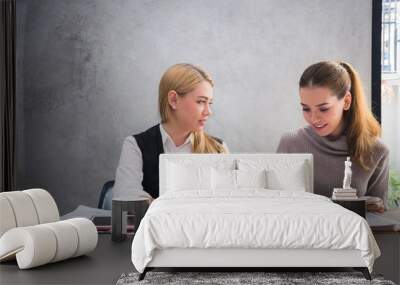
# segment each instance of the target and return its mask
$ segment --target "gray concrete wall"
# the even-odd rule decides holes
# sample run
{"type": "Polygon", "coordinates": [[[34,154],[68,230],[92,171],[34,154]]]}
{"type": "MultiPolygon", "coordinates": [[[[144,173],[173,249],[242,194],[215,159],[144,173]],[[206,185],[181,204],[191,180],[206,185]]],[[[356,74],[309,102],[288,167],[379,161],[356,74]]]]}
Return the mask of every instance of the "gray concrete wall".
{"type": "Polygon", "coordinates": [[[156,0],[152,1],[96,0],[17,0],[18,43],[18,117],[19,123],[18,184],[19,188],[44,187],[53,194],[62,212],[70,211],[79,204],[96,205],[102,183],[114,177],[124,136],[141,131],[158,122],[157,105],[157,88],[160,77],[167,67],[177,62],[190,62],[202,66],[212,74],[216,83],[215,92],[214,117],[208,122],[208,132],[224,139],[233,152],[274,152],[281,133],[304,125],[298,99],[297,83],[301,73],[308,64],[327,59],[343,59],[351,62],[360,72],[369,91],[370,81],[371,27],[371,1],[359,0],[294,0],[276,1],[212,0],[198,1],[156,0]]]}

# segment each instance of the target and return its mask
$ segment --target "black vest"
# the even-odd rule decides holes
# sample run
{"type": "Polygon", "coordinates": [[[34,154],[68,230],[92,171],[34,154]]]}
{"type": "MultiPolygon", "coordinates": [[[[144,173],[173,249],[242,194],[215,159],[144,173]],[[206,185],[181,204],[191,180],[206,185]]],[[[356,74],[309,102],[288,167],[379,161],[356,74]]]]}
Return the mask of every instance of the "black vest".
{"type": "Polygon", "coordinates": [[[143,177],[142,184],[144,191],[148,192],[153,198],[159,197],[159,155],[164,153],[163,144],[160,129],[160,125],[158,124],[139,134],[133,135],[140,149],[142,154],[143,166],[143,177]]]}
{"type": "MultiPolygon", "coordinates": [[[[164,153],[162,138],[160,130],[160,125],[158,124],[139,134],[133,135],[140,149],[142,154],[143,166],[143,179],[142,184],[144,191],[148,192],[153,198],[159,198],[159,155],[164,153]]],[[[221,143],[223,143],[221,139],[215,137],[211,137],[221,143]]]]}

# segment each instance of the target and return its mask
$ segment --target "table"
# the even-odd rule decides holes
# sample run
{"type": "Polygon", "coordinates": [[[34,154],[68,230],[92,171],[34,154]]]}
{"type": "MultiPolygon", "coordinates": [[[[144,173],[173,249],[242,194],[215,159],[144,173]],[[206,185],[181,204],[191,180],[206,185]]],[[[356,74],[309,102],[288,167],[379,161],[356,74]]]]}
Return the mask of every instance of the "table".
{"type": "Polygon", "coordinates": [[[112,242],[110,234],[99,234],[98,244],[95,250],[87,255],[54,263],[31,269],[25,270],[19,270],[16,261],[9,262],[0,264],[0,285],[17,284],[115,284],[122,273],[131,272],[135,270],[131,261],[130,252],[132,240],[132,236],[123,242],[118,243],[112,242]]]}
{"type": "Polygon", "coordinates": [[[332,199],[333,202],[338,204],[345,208],[350,210],[358,214],[362,217],[365,218],[366,216],[366,199],[364,198],[359,198],[355,199],[332,199]]]}
{"type": "MultiPolygon", "coordinates": [[[[16,261],[0,264],[0,285],[13,284],[115,284],[122,273],[135,271],[131,261],[131,251],[132,235],[122,242],[111,242],[111,234],[99,234],[99,239],[98,244],[95,250],[86,256],[83,256],[27,270],[19,270],[16,261]]],[[[389,211],[382,215],[378,215],[367,213],[367,219],[371,226],[375,237],[382,252],[382,256],[375,261],[374,272],[384,274],[385,278],[393,281],[396,283],[400,283],[400,209],[394,209],[389,211]]]]}

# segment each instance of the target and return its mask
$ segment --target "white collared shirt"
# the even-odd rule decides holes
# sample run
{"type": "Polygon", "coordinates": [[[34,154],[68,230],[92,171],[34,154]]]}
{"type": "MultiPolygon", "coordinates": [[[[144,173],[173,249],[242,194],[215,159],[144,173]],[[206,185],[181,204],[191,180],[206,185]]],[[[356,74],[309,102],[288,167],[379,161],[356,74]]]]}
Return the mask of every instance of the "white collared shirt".
{"type": "MultiPolygon", "coordinates": [[[[125,198],[134,197],[152,197],[147,192],[143,190],[142,182],[143,178],[143,165],[142,154],[134,136],[129,136],[124,140],[118,167],[117,166],[115,184],[113,190],[113,197],[125,198]]],[[[182,145],[176,146],[172,139],[162,126],[160,123],[160,129],[164,151],[164,153],[192,153],[192,143],[189,136],[182,145]]],[[[225,142],[223,146],[227,149],[225,142]]]]}
{"type": "Polygon", "coordinates": [[[192,151],[192,144],[190,139],[190,135],[188,136],[183,144],[179,146],[176,146],[172,139],[161,124],[160,125],[160,130],[163,144],[164,152],[165,153],[191,153],[192,151]]]}

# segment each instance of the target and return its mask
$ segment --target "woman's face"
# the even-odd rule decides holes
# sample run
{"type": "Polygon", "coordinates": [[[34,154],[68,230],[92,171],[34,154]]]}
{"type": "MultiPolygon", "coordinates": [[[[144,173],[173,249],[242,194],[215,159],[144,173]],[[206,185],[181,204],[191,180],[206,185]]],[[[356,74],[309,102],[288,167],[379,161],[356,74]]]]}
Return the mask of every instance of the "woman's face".
{"type": "Polygon", "coordinates": [[[213,99],[213,87],[207,81],[203,81],[196,86],[194,90],[181,96],[180,95],[176,96],[176,101],[170,103],[175,115],[176,121],[179,125],[179,127],[187,131],[202,131],[208,118],[212,113],[210,106],[211,106],[213,99]]]}
{"type": "Polygon", "coordinates": [[[350,107],[351,99],[350,93],[346,94],[342,99],[338,99],[332,92],[331,90],[325,87],[306,87],[304,88],[300,88],[300,94],[301,104],[303,111],[303,115],[308,124],[312,127],[319,136],[332,136],[337,137],[343,132],[343,112],[350,107]]]}

